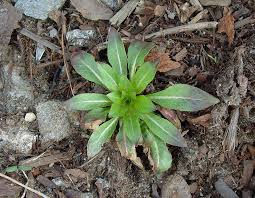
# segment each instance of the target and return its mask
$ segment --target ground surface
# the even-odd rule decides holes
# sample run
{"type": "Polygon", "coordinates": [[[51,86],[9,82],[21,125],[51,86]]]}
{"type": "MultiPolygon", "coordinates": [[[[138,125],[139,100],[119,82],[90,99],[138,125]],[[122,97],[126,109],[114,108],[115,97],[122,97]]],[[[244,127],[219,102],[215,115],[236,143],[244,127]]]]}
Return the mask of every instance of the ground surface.
{"type": "MultiPolygon", "coordinates": [[[[86,123],[83,112],[73,114],[41,112],[48,108],[39,108],[38,104],[50,101],[65,101],[72,96],[70,82],[74,93],[95,92],[105,92],[101,88],[81,78],[72,68],[69,58],[74,51],[81,49],[91,53],[100,61],[106,61],[105,43],[110,25],[108,20],[90,20],[83,17],[68,0],[59,11],[52,14],[51,19],[39,20],[24,15],[10,33],[2,29],[0,39],[3,44],[0,48],[0,118],[0,142],[7,142],[0,145],[0,171],[3,172],[6,168],[20,164],[32,166],[33,170],[23,171],[9,171],[7,175],[37,190],[50,197],[151,197],[155,198],[162,197],[250,197],[255,196],[255,178],[253,171],[255,164],[255,37],[255,2],[251,0],[233,0],[227,7],[210,5],[199,10],[185,4],[186,0],[166,1],[150,0],[142,4],[119,26],[115,26],[121,34],[127,46],[134,39],[144,39],[145,35],[168,28],[188,24],[197,13],[204,12],[199,22],[217,21],[221,24],[215,29],[205,29],[161,36],[148,39],[156,44],[156,51],[167,58],[160,61],[165,72],[158,72],[156,78],[146,91],[150,92],[163,89],[173,83],[186,83],[200,88],[219,98],[221,102],[213,107],[197,113],[176,112],[182,123],[183,134],[188,143],[188,148],[169,147],[173,157],[173,165],[170,170],[161,175],[154,174],[141,149],[137,151],[145,163],[145,170],[141,170],[120,155],[114,142],[107,144],[99,155],[89,160],[86,155],[86,143],[91,132],[88,128],[97,123],[86,123]],[[42,127],[43,123],[36,120],[29,122],[24,119],[27,112],[34,112],[37,116],[45,114],[44,121],[50,115],[49,124],[53,118],[60,127],[52,130],[60,131],[54,142],[41,138],[42,131],[47,131],[50,126],[42,127]],[[61,37],[63,32],[75,29],[89,29],[95,33],[80,47],[71,44],[61,37]],[[54,52],[47,47],[41,59],[35,60],[37,46],[36,41],[21,33],[22,27],[40,36],[46,41],[59,46],[60,53],[54,52]],[[53,29],[57,30],[55,37],[51,38],[49,32],[53,29]],[[10,42],[5,40],[7,34],[11,35],[10,42]],[[66,49],[64,56],[60,50],[66,49]],[[69,69],[69,78],[65,73],[69,69]],[[36,159],[28,161],[31,157],[36,159]]],[[[23,194],[27,197],[35,197],[35,195],[5,180],[0,177],[0,196],[19,197],[23,194]]],[[[115,14],[127,1],[123,1],[114,11],[115,14]]],[[[0,11],[0,17],[8,14],[3,11],[0,11]]],[[[49,108],[62,108],[55,104],[49,108]]],[[[8,29],[9,25],[0,27],[8,29]]]]}

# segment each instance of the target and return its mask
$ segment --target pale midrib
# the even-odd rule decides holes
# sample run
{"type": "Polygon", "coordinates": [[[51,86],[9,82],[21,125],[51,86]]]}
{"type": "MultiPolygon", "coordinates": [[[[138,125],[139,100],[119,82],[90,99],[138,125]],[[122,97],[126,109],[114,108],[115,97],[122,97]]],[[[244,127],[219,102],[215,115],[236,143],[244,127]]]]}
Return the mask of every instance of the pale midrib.
{"type": "Polygon", "coordinates": [[[156,158],[157,156],[156,163],[157,161],[156,165],[157,163],[157,169],[159,166],[159,160],[160,162],[159,158],[160,159],[159,155],[159,151],[157,143],[155,143],[156,153],[157,153],[156,158]]]}
{"type": "Polygon", "coordinates": [[[137,56],[136,57],[131,67],[131,79],[133,77],[136,67],[135,67],[137,60],[139,56],[142,51],[142,49],[140,49],[137,56]]]}
{"type": "Polygon", "coordinates": [[[92,69],[90,67],[87,63],[86,65],[86,62],[82,61],[83,64],[96,76],[100,83],[101,81],[102,83],[102,80],[100,76],[92,69]]]}
{"type": "Polygon", "coordinates": [[[119,54],[118,46],[116,41],[115,40],[115,45],[117,53],[117,57],[119,64],[120,73],[122,74],[123,73],[120,59],[119,54]]]}
{"type": "Polygon", "coordinates": [[[162,130],[167,134],[167,136],[171,135],[166,131],[168,130],[166,130],[163,128],[162,128],[160,124],[159,124],[155,121],[154,120],[154,119],[149,116],[146,117],[153,122],[155,124],[162,130]]]}
{"type": "Polygon", "coordinates": [[[202,101],[202,99],[196,98],[185,97],[177,96],[150,96],[151,99],[180,99],[191,100],[198,101],[202,101]]]}
{"type": "Polygon", "coordinates": [[[138,86],[136,87],[140,87],[140,84],[142,84],[143,80],[148,76],[149,72],[144,75],[143,76],[139,81],[137,84],[138,86]]]}
{"type": "MultiPolygon", "coordinates": [[[[115,121],[116,122],[118,118],[116,118],[112,121],[113,122],[109,124],[105,129],[106,130],[103,130],[97,139],[98,140],[94,143],[98,143],[101,141],[99,141],[101,138],[108,130],[114,123],[115,125],[115,121]]],[[[101,144],[100,146],[102,146],[101,144]]]]}
{"type": "Polygon", "coordinates": [[[118,85],[117,84],[110,74],[106,71],[106,73],[117,88],[118,85]]]}

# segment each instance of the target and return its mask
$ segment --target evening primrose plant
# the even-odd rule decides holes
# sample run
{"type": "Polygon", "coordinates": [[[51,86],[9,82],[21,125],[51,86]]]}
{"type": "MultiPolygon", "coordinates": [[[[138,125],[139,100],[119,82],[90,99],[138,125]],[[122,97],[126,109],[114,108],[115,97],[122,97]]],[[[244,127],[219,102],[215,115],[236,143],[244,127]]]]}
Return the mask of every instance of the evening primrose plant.
{"type": "Polygon", "coordinates": [[[181,147],[185,147],[186,143],[179,130],[173,124],[156,113],[156,104],[165,108],[182,111],[196,111],[201,110],[218,103],[218,99],[199,89],[185,84],[176,84],[156,93],[152,93],[144,96],[143,92],[147,86],[154,79],[156,72],[156,64],[151,62],[145,62],[145,57],[153,47],[152,43],[137,41],[131,43],[126,54],[125,48],[120,36],[116,30],[111,29],[108,36],[108,40],[107,53],[109,64],[96,62],[93,56],[87,53],[80,53],[72,58],[72,64],[77,73],[86,79],[99,85],[110,91],[105,94],[95,93],[85,93],[77,95],[66,102],[72,110],[83,110],[88,111],[86,118],[89,120],[106,120],[91,135],[87,145],[87,154],[89,158],[93,157],[100,152],[104,143],[108,142],[116,131],[116,139],[118,147],[122,155],[132,161],[141,168],[143,167],[142,163],[136,152],[136,147],[139,145],[143,146],[148,158],[152,165],[155,172],[163,172],[171,168],[172,158],[168,149],[167,144],[181,147]]]}

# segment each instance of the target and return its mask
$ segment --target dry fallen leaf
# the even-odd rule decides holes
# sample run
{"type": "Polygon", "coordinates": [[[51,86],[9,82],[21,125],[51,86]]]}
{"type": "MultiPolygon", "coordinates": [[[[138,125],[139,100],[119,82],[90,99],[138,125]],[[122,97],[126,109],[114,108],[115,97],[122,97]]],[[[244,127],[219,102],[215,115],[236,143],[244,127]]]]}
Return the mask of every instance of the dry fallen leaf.
{"type": "Polygon", "coordinates": [[[86,179],[88,177],[88,173],[85,172],[79,169],[66,169],[65,172],[65,174],[70,176],[72,179],[72,180],[76,182],[80,179],[86,179]]]}
{"type": "Polygon", "coordinates": [[[84,128],[87,129],[93,130],[97,129],[102,122],[104,121],[101,120],[95,120],[87,123],[85,123],[84,128]]]}
{"type": "Polygon", "coordinates": [[[160,72],[167,72],[178,68],[182,65],[178,62],[174,61],[169,58],[169,54],[162,52],[152,52],[144,59],[147,61],[155,62],[159,62],[157,66],[157,70],[160,72]]]}
{"type": "Polygon", "coordinates": [[[181,129],[181,123],[177,115],[174,110],[172,110],[165,108],[160,107],[159,109],[158,107],[158,111],[168,120],[179,129],[181,129]]]}
{"type": "Polygon", "coordinates": [[[8,44],[10,40],[11,36],[13,30],[19,27],[18,25],[18,21],[21,20],[22,16],[22,14],[16,10],[16,8],[11,5],[12,4],[6,2],[2,3],[0,1],[0,40],[0,44],[8,44]]]}
{"type": "Polygon", "coordinates": [[[187,120],[192,124],[196,124],[206,127],[208,127],[210,123],[211,115],[212,114],[206,114],[195,118],[189,119],[187,120]]]}
{"type": "Polygon", "coordinates": [[[154,15],[157,16],[163,16],[165,12],[166,8],[166,6],[157,5],[154,10],[154,15]]]}
{"type": "Polygon", "coordinates": [[[92,20],[109,20],[113,15],[113,11],[107,7],[99,1],[95,0],[71,0],[71,4],[81,13],[83,17],[92,20]]]}
{"type": "Polygon", "coordinates": [[[228,43],[230,47],[232,43],[233,43],[235,31],[234,30],[234,19],[233,15],[232,15],[230,10],[227,8],[225,8],[224,15],[220,20],[218,26],[218,33],[223,33],[223,32],[227,34],[228,39],[228,43]]]}

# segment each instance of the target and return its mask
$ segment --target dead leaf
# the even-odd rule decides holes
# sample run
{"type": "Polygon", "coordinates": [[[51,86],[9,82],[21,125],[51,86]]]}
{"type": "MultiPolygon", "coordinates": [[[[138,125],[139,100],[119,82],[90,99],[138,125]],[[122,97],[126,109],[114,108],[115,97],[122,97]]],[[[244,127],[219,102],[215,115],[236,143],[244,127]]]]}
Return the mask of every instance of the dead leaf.
{"type": "Polygon", "coordinates": [[[16,10],[17,9],[10,4],[10,3],[5,2],[3,3],[4,2],[0,3],[0,42],[1,46],[3,44],[9,44],[9,43],[13,30],[19,27],[18,25],[18,21],[20,21],[22,17],[22,14],[16,10]]]}
{"type": "Polygon", "coordinates": [[[159,109],[158,109],[161,114],[174,125],[179,129],[181,129],[181,123],[177,115],[174,110],[172,110],[160,107],[159,109]]]}
{"type": "Polygon", "coordinates": [[[188,52],[186,48],[184,47],[183,49],[176,54],[173,58],[174,60],[178,62],[182,60],[187,56],[187,52],[188,52]]]}
{"type": "Polygon", "coordinates": [[[0,179],[0,197],[19,197],[19,195],[22,190],[22,188],[16,185],[5,179],[1,178],[0,179]]]}
{"type": "Polygon", "coordinates": [[[201,116],[195,118],[189,119],[188,120],[191,124],[205,126],[203,127],[208,127],[210,123],[211,118],[211,114],[205,114],[201,116]]]}
{"type": "Polygon", "coordinates": [[[154,10],[154,15],[157,16],[163,16],[165,12],[166,8],[166,6],[157,5],[154,10]]]}
{"type": "Polygon", "coordinates": [[[76,182],[80,179],[84,179],[88,178],[88,173],[85,172],[79,169],[67,169],[66,171],[65,169],[65,174],[71,176],[72,180],[76,182]]]}
{"type": "Polygon", "coordinates": [[[242,178],[241,177],[239,189],[243,188],[243,187],[247,186],[251,179],[253,174],[253,171],[255,167],[255,160],[245,160],[244,162],[244,166],[242,178]]]}
{"type": "Polygon", "coordinates": [[[109,20],[113,15],[113,11],[107,7],[99,1],[95,0],[71,0],[71,4],[81,13],[83,17],[92,20],[109,20]]]}
{"type": "Polygon", "coordinates": [[[195,5],[195,6],[192,5],[191,7],[190,4],[186,2],[186,3],[183,4],[180,8],[180,19],[182,23],[184,23],[191,17],[193,13],[197,11],[199,8],[200,7],[195,5]]]}
{"type": "Polygon", "coordinates": [[[99,125],[104,121],[101,120],[95,120],[84,124],[84,128],[87,129],[93,130],[97,129],[99,125]]]}
{"type": "Polygon", "coordinates": [[[139,19],[139,26],[147,26],[148,24],[150,19],[154,17],[154,12],[155,4],[151,2],[147,1],[141,1],[143,2],[139,3],[134,12],[137,16],[139,19]]]}
{"type": "Polygon", "coordinates": [[[230,10],[227,8],[226,7],[224,12],[227,14],[223,14],[225,15],[220,19],[218,26],[218,33],[223,33],[223,32],[227,34],[229,47],[230,47],[233,42],[234,38],[235,31],[234,30],[234,19],[233,15],[232,15],[230,10]]]}
{"type": "Polygon", "coordinates": [[[248,150],[250,153],[253,159],[255,156],[255,147],[251,145],[248,145],[248,150]]]}
{"type": "Polygon", "coordinates": [[[157,66],[157,70],[160,72],[167,72],[178,68],[182,65],[178,62],[174,61],[169,58],[169,54],[162,52],[151,52],[145,59],[146,61],[155,62],[159,62],[157,66]]]}
{"type": "Polygon", "coordinates": [[[53,182],[46,177],[41,175],[39,175],[36,179],[39,183],[48,188],[55,189],[59,187],[53,182]]]}

